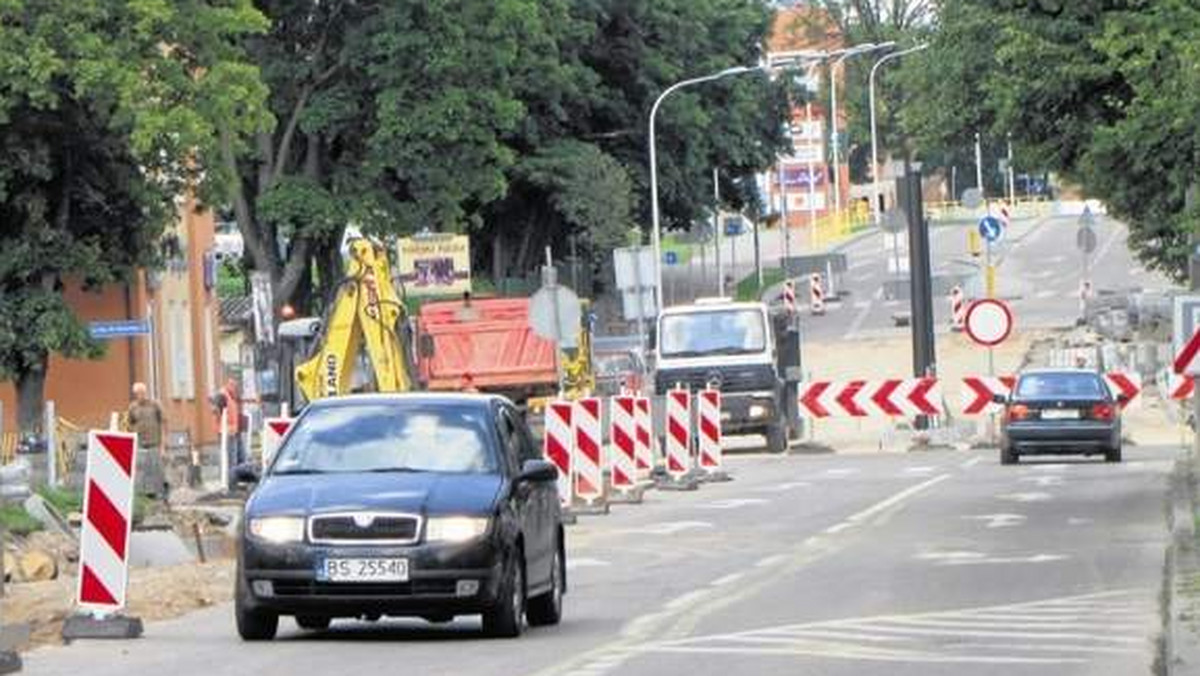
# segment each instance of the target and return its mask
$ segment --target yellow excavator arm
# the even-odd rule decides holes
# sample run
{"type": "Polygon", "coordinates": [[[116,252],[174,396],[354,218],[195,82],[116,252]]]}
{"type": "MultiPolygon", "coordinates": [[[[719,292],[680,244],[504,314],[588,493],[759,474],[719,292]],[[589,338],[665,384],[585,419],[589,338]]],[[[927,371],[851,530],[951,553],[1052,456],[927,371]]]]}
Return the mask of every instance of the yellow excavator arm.
{"type": "Polygon", "coordinates": [[[366,238],[350,240],[346,279],[339,286],[334,302],[328,310],[322,337],[312,358],[298,366],[295,374],[297,385],[308,401],[349,393],[352,388],[355,361],[364,347],[373,373],[375,390],[379,392],[402,392],[411,390],[413,386],[406,358],[406,345],[398,329],[405,310],[393,284],[385,250],[366,238]]]}

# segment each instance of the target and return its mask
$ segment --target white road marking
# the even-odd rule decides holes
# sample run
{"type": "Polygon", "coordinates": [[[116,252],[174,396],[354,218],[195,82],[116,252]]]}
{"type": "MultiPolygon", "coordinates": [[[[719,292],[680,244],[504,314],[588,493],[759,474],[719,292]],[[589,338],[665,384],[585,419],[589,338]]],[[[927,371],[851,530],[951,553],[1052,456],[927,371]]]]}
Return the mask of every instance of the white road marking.
{"type": "Polygon", "coordinates": [[[843,477],[859,473],[860,470],[856,468],[834,468],[825,470],[824,475],[831,477],[843,477]]]}
{"type": "Polygon", "coordinates": [[[904,469],[902,473],[906,475],[922,475],[929,474],[937,470],[938,466],[914,466],[904,469]]]}
{"type": "Polygon", "coordinates": [[[927,552],[919,554],[915,557],[919,560],[928,561],[940,566],[988,565],[1001,564],[1046,563],[1060,561],[1068,559],[1068,555],[1040,553],[1028,556],[992,557],[980,552],[966,551],[952,551],[948,552],[927,552]]]}
{"type": "Polygon", "coordinates": [[[828,528],[824,530],[825,533],[830,534],[836,534],[853,527],[854,524],[847,522],[843,522],[828,528]]]}
{"type": "Polygon", "coordinates": [[[1069,526],[1075,526],[1086,525],[1094,523],[1094,519],[1090,518],[1076,517],[1070,517],[1066,520],[1069,526]]]}
{"type": "Polygon", "coordinates": [[[1056,291],[1049,289],[1042,289],[1044,290],[1037,291],[1034,295],[1035,298],[1041,300],[1047,299],[1055,297],[1060,294],[1056,291]]]}
{"type": "Polygon", "coordinates": [[[1063,477],[1059,475],[1046,475],[1044,476],[1031,476],[1021,477],[1018,481],[1035,483],[1037,486],[1042,487],[1059,486],[1063,485],[1063,477]]]}
{"type": "Polygon", "coordinates": [[[977,464],[982,461],[982,457],[976,456],[960,464],[961,469],[969,469],[977,464]]]}
{"type": "MultiPolygon", "coordinates": [[[[848,328],[845,335],[849,336],[857,333],[865,322],[869,315],[873,305],[873,301],[864,301],[866,304],[860,308],[858,304],[854,305],[858,311],[848,328]]],[[[881,288],[879,293],[883,293],[881,288]]]]}
{"type": "Polygon", "coordinates": [[[772,567],[786,561],[787,557],[781,554],[779,555],[774,555],[766,557],[758,561],[755,565],[756,568],[763,568],[772,567]]]}
{"type": "Polygon", "coordinates": [[[590,558],[570,557],[565,565],[568,570],[573,570],[581,568],[602,567],[606,567],[611,565],[609,562],[598,559],[590,558]]]}
{"type": "Polygon", "coordinates": [[[995,496],[998,499],[1022,503],[1042,502],[1052,500],[1053,496],[1051,494],[1043,492],[1021,492],[1017,493],[1004,494],[995,496]]]}
{"type": "Polygon", "coordinates": [[[840,523],[825,529],[826,533],[835,534],[859,525],[866,521],[899,505],[905,500],[920,493],[949,478],[950,474],[943,474],[903,490],[876,504],[850,516],[840,523]]]}
{"type": "Polygon", "coordinates": [[[853,305],[854,308],[859,310],[866,309],[870,308],[872,304],[870,300],[863,300],[861,301],[856,301],[853,305]]]}
{"type": "Polygon", "coordinates": [[[995,514],[968,516],[962,517],[963,519],[981,521],[985,522],[985,527],[989,529],[1004,528],[1009,528],[1023,524],[1026,520],[1026,516],[1018,514],[999,513],[995,514]]]}
{"type": "Polygon", "coordinates": [[[720,578],[710,583],[710,587],[718,587],[727,585],[741,580],[747,574],[744,572],[740,572],[736,573],[733,573],[720,578]]]}
{"type": "Polygon", "coordinates": [[[677,521],[673,522],[666,522],[629,530],[622,531],[629,534],[656,535],[671,535],[690,530],[705,529],[713,528],[713,524],[708,522],[700,521],[677,521]]]}
{"type": "Polygon", "coordinates": [[[780,493],[789,491],[803,487],[807,487],[811,485],[809,482],[798,481],[796,482],[789,482],[772,486],[765,486],[756,488],[754,492],[769,493],[780,493]]]}
{"type": "Polygon", "coordinates": [[[1064,463],[1053,463],[1055,464],[1035,465],[1031,467],[1032,471],[1045,472],[1061,472],[1067,469],[1068,465],[1064,463]]]}
{"type": "Polygon", "coordinates": [[[696,505],[698,509],[721,510],[727,510],[756,505],[768,504],[769,500],[757,498],[735,498],[731,499],[719,500],[711,503],[696,505]]]}
{"type": "Polygon", "coordinates": [[[692,604],[706,597],[710,592],[705,589],[698,589],[686,593],[666,603],[663,607],[668,610],[675,610],[692,604]]]}

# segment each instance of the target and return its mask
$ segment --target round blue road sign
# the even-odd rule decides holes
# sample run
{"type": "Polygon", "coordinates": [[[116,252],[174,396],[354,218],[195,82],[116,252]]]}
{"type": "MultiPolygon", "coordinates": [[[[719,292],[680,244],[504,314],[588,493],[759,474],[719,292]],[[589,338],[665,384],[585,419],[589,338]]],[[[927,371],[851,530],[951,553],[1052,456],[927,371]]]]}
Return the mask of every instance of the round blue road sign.
{"type": "Polygon", "coordinates": [[[1004,232],[1004,226],[1000,220],[990,215],[983,217],[979,222],[978,228],[981,236],[990,243],[994,243],[1003,238],[1004,232]]]}
{"type": "Polygon", "coordinates": [[[673,266],[678,264],[678,256],[677,252],[673,251],[665,251],[664,254],[664,263],[669,266],[673,266]]]}

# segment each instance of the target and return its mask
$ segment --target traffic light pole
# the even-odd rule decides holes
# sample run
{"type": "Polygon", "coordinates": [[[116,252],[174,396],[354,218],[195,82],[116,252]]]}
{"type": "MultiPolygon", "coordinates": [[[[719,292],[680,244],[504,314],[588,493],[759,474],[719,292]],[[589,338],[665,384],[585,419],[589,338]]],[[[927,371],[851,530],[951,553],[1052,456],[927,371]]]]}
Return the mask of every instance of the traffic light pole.
{"type": "MultiPolygon", "coordinates": [[[[932,277],[929,230],[923,209],[921,171],[905,160],[905,175],[897,180],[897,194],[908,221],[911,311],[912,317],[913,367],[915,376],[919,378],[937,375],[934,335],[934,317],[932,295],[932,277]]],[[[930,426],[928,416],[918,416],[916,423],[917,429],[926,429],[930,426]]]]}

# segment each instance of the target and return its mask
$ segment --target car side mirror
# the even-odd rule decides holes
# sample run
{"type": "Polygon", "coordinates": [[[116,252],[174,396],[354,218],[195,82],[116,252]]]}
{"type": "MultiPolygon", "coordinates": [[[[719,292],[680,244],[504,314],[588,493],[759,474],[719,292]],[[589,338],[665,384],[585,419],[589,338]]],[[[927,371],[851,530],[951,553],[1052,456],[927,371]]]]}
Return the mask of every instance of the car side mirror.
{"type": "Polygon", "coordinates": [[[558,477],[558,470],[556,466],[549,461],[537,459],[531,459],[525,461],[522,466],[521,471],[517,477],[517,482],[541,483],[555,481],[558,477]]]}
{"type": "Polygon", "coordinates": [[[244,484],[256,484],[260,481],[261,477],[257,467],[251,463],[242,463],[235,466],[232,471],[234,479],[237,483],[244,484]]]}
{"type": "Polygon", "coordinates": [[[1124,406],[1128,404],[1131,400],[1130,396],[1124,393],[1117,395],[1116,400],[1119,405],[1124,406]]]}
{"type": "Polygon", "coordinates": [[[1008,395],[1002,394],[993,394],[992,401],[997,404],[1003,405],[1007,404],[1009,399],[1008,395]]]}

